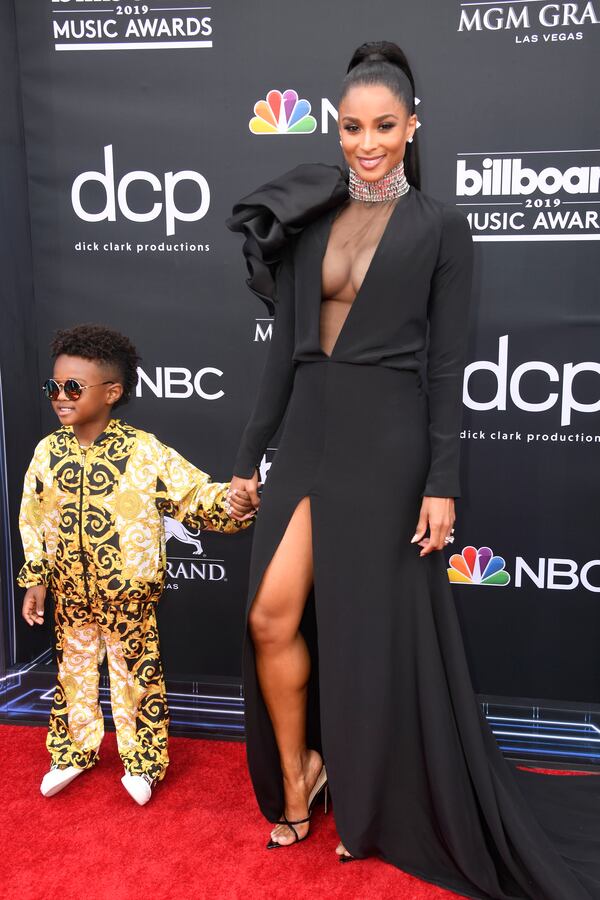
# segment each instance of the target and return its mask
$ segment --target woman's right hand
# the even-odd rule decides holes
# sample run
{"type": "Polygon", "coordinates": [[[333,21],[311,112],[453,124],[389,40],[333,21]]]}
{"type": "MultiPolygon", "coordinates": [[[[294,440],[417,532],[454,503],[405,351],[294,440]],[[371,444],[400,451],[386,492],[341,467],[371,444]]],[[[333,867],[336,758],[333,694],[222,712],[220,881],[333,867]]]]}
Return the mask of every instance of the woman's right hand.
{"type": "Polygon", "coordinates": [[[238,515],[232,510],[231,517],[240,521],[244,521],[253,517],[260,506],[260,498],[258,494],[258,474],[255,470],[253,477],[249,479],[241,478],[237,476],[232,477],[229,490],[232,494],[237,491],[246,491],[252,504],[254,511],[243,516],[238,515]]]}

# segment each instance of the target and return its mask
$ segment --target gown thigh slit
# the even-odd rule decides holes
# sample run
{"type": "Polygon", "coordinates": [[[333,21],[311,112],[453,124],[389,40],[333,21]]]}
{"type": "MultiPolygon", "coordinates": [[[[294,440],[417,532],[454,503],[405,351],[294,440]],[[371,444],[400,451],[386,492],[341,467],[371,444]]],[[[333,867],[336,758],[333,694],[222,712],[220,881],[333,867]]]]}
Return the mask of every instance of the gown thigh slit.
{"type": "MultiPolygon", "coordinates": [[[[265,552],[264,569],[257,565],[256,578],[256,588],[250,591],[247,607],[247,619],[251,621],[253,608],[257,602],[263,603],[261,596],[265,590],[270,593],[274,590],[268,583],[271,578],[281,582],[283,572],[287,580],[299,577],[299,582],[295,587],[302,591],[303,584],[307,597],[312,585],[312,557],[313,553],[310,497],[301,497],[295,504],[289,513],[285,512],[281,533],[274,541],[273,549],[265,552]],[[295,521],[305,500],[308,514],[306,524],[311,536],[302,533],[303,524],[295,521]],[[304,554],[310,545],[310,558],[306,558],[306,570],[302,569],[304,561],[300,562],[298,554],[304,554]],[[295,544],[304,543],[300,550],[295,544]],[[276,570],[274,576],[272,571],[275,567],[276,570]],[[293,558],[287,556],[291,553],[293,558]]],[[[300,592],[295,598],[287,583],[284,591],[289,605],[299,605],[300,592]]],[[[275,601],[278,613],[281,604],[275,601]]],[[[274,591],[280,590],[278,585],[274,591]]]]}
{"type": "MultiPolygon", "coordinates": [[[[443,552],[437,550],[422,559],[412,541],[423,497],[459,497],[459,436],[472,246],[465,216],[412,188],[396,203],[376,244],[366,247],[355,299],[327,356],[320,343],[323,262],[337,211],[348,201],[347,185],[336,167],[302,166],[252,194],[236,207],[229,226],[245,233],[250,286],[276,314],[273,335],[257,401],[240,447],[233,473],[249,478],[283,420],[283,433],[265,484],[254,533],[248,609],[300,499],[310,498],[314,578],[300,627],[311,656],[306,745],[321,752],[327,769],[339,837],[350,854],[359,858],[376,855],[426,880],[479,900],[600,900],[600,778],[554,778],[550,793],[544,793],[540,775],[516,771],[502,756],[474,694],[443,552]]],[[[247,632],[243,667],[248,763],[259,807],[270,822],[278,821],[285,803],[276,741],[257,678],[252,643],[247,632]]]]}

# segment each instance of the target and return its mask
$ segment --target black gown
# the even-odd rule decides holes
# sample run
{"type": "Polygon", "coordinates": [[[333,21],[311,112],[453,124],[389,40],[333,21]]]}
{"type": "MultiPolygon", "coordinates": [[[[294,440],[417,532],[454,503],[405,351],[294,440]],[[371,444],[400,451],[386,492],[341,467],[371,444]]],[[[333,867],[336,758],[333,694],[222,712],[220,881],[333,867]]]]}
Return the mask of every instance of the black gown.
{"type": "MultiPolygon", "coordinates": [[[[233,473],[250,478],[285,415],[285,428],[263,492],[253,543],[248,610],[299,500],[310,497],[313,534],[314,588],[301,625],[313,659],[308,708],[308,745],[324,753],[340,839],[353,856],[379,855],[404,870],[473,898],[573,900],[600,896],[600,778],[550,779],[514,771],[504,760],[475,700],[442,552],[419,558],[419,548],[410,544],[423,495],[457,497],[462,378],[471,279],[472,245],[468,224],[457,208],[444,206],[412,188],[397,202],[330,357],[319,346],[322,263],[335,214],[349,195],[339,168],[305,165],[252,194],[236,206],[228,227],[244,233],[251,288],[277,317],[255,409],[245,430],[233,473]],[[531,783],[552,833],[549,837],[523,793],[531,783]],[[548,812],[570,802],[572,820],[548,812]],[[427,350],[426,391],[421,376],[423,351],[427,350]],[[551,796],[539,788],[539,780],[552,781],[551,796]],[[581,806],[593,812],[581,818],[581,806]]],[[[244,685],[249,768],[260,808],[270,822],[278,821],[285,805],[277,747],[256,674],[252,642],[247,635],[244,659],[244,685]]]]}

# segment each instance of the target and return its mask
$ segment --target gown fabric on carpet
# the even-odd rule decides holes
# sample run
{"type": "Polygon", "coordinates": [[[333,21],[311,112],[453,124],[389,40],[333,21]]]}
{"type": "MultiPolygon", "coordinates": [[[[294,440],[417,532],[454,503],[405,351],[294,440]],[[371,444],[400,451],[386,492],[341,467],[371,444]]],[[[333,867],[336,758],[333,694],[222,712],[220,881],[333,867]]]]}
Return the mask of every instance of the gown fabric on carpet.
{"type": "MultiPolygon", "coordinates": [[[[413,189],[398,199],[330,356],[321,350],[319,336],[323,260],[335,215],[348,200],[347,184],[338,168],[308,164],[263,187],[236,205],[228,227],[244,233],[250,287],[276,314],[273,335],[256,405],[243,437],[233,472],[250,478],[285,415],[284,431],[264,489],[253,541],[248,611],[299,500],[310,498],[313,534],[314,585],[301,626],[312,657],[307,723],[308,746],[323,751],[341,840],[354,857],[376,855],[429,881],[474,898],[574,900],[600,896],[600,778],[553,779],[514,771],[502,756],[475,699],[442,551],[423,558],[411,543],[423,495],[458,497],[459,428],[472,261],[472,242],[465,216],[413,189]],[[428,341],[426,390],[421,381],[421,357],[428,341]],[[538,785],[559,780],[550,799],[538,785]],[[572,808],[566,828],[560,807],[572,808]],[[535,816],[536,797],[545,818],[535,816]]],[[[249,768],[260,808],[270,822],[279,820],[285,803],[276,741],[258,683],[252,641],[247,633],[243,666],[249,768]]]]}

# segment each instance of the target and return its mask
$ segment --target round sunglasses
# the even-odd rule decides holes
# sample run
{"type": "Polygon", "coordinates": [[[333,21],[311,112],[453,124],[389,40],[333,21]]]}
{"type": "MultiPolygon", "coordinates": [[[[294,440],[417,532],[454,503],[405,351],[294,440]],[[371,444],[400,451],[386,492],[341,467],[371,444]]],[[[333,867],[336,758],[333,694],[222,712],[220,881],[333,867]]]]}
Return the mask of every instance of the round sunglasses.
{"type": "Polygon", "coordinates": [[[82,392],[93,387],[116,383],[112,381],[107,381],[94,385],[81,385],[76,379],[70,378],[63,382],[59,382],[52,378],[46,380],[42,386],[42,389],[47,399],[55,402],[59,397],[61,390],[63,390],[66,398],[73,401],[80,399],[82,392]]]}

